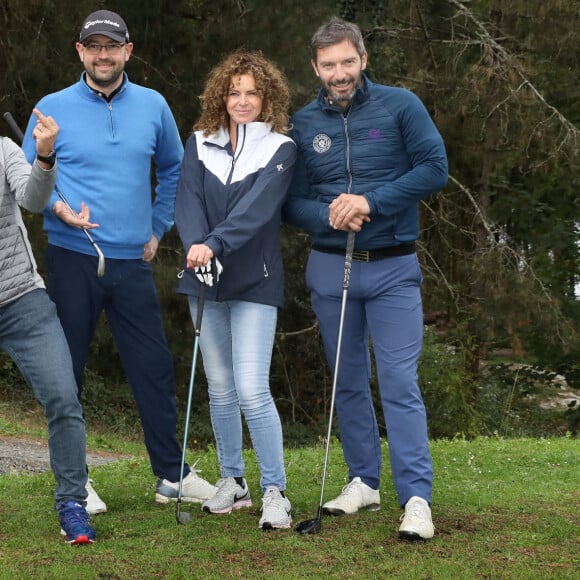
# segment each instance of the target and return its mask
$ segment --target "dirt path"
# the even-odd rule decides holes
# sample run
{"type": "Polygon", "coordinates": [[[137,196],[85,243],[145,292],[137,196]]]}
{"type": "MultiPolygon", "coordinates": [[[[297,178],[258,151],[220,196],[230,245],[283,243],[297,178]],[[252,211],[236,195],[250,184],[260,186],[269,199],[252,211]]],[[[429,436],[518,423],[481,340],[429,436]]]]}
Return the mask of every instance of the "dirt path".
{"type": "MultiPolygon", "coordinates": [[[[50,470],[50,466],[48,448],[46,440],[31,438],[21,438],[4,436],[0,436],[0,474],[12,473],[16,472],[20,473],[24,472],[30,474],[41,473],[50,470]]],[[[118,460],[124,456],[102,452],[89,452],[87,455],[87,462],[89,466],[97,466],[118,460]]]]}

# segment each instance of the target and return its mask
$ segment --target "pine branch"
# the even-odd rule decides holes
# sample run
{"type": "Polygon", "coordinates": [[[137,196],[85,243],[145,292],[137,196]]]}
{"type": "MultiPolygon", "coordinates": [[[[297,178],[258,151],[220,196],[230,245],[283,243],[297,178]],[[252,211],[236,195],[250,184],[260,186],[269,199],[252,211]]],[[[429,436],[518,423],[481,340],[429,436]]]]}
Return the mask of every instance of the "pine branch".
{"type": "Polygon", "coordinates": [[[492,50],[494,54],[500,62],[509,67],[521,78],[521,83],[515,92],[519,92],[523,87],[528,88],[538,101],[561,123],[576,140],[580,132],[578,128],[564,115],[555,107],[546,101],[540,92],[527,77],[521,66],[513,55],[493,38],[483,23],[475,17],[472,11],[467,8],[463,3],[458,0],[446,0],[451,4],[456,7],[461,14],[476,26],[477,31],[476,34],[481,41],[488,49],[492,50]]]}

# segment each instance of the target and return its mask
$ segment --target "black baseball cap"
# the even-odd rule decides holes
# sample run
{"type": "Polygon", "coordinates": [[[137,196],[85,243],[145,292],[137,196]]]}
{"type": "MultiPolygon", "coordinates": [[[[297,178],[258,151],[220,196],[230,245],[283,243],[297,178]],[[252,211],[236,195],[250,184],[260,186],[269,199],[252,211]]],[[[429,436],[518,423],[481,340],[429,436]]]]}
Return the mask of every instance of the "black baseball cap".
{"type": "Polygon", "coordinates": [[[87,38],[93,35],[101,35],[106,36],[119,43],[129,43],[129,35],[126,23],[119,15],[114,12],[106,10],[100,10],[90,14],[85,20],[82,26],[79,39],[82,44],[87,38]]]}

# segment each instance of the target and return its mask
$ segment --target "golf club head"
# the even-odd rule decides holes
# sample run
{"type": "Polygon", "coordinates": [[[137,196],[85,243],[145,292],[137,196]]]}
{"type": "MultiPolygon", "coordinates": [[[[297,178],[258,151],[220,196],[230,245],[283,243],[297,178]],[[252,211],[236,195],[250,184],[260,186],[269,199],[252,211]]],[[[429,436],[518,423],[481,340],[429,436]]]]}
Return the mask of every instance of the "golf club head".
{"type": "Polygon", "coordinates": [[[178,524],[185,525],[189,524],[191,522],[192,518],[191,514],[189,512],[181,511],[181,506],[180,502],[178,502],[176,512],[176,519],[178,524]]]}
{"type": "Polygon", "coordinates": [[[295,526],[294,531],[300,534],[315,534],[320,532],[322,528],[322,523],[320,517],[315,519],[305,520],[301,522],[295,526]]]}

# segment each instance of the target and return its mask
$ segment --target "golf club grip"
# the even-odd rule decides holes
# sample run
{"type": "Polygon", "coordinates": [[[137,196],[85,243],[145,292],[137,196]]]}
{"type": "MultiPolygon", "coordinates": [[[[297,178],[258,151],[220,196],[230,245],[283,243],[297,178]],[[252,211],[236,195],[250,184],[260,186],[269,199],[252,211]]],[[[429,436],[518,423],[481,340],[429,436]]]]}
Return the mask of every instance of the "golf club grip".
{"type": "Polygon", "coordinates": [[[196,321],[195,326],[195,336],[199,337],[201,329],[203,313],[204,303],[205,302],[206,284],[202,283],[200,286],[200,291],[198,296],[197,313],[196,321]]]}
{"type": "Polygon", "coordinates": [[[19,145],[22,145],[24,137],[24,135],[22,131],[16,122],[11,112],[6,112],[2,115],[4,119],[9,126],[17,140],[19,145]]]}
{"type": "Polygon", "coordinates": [[[344,273],[343,289],[347,289],[349,286],[353,254],[354,251],[355,233],[353,230],[349,230],[347,238],[344,273]]]}

